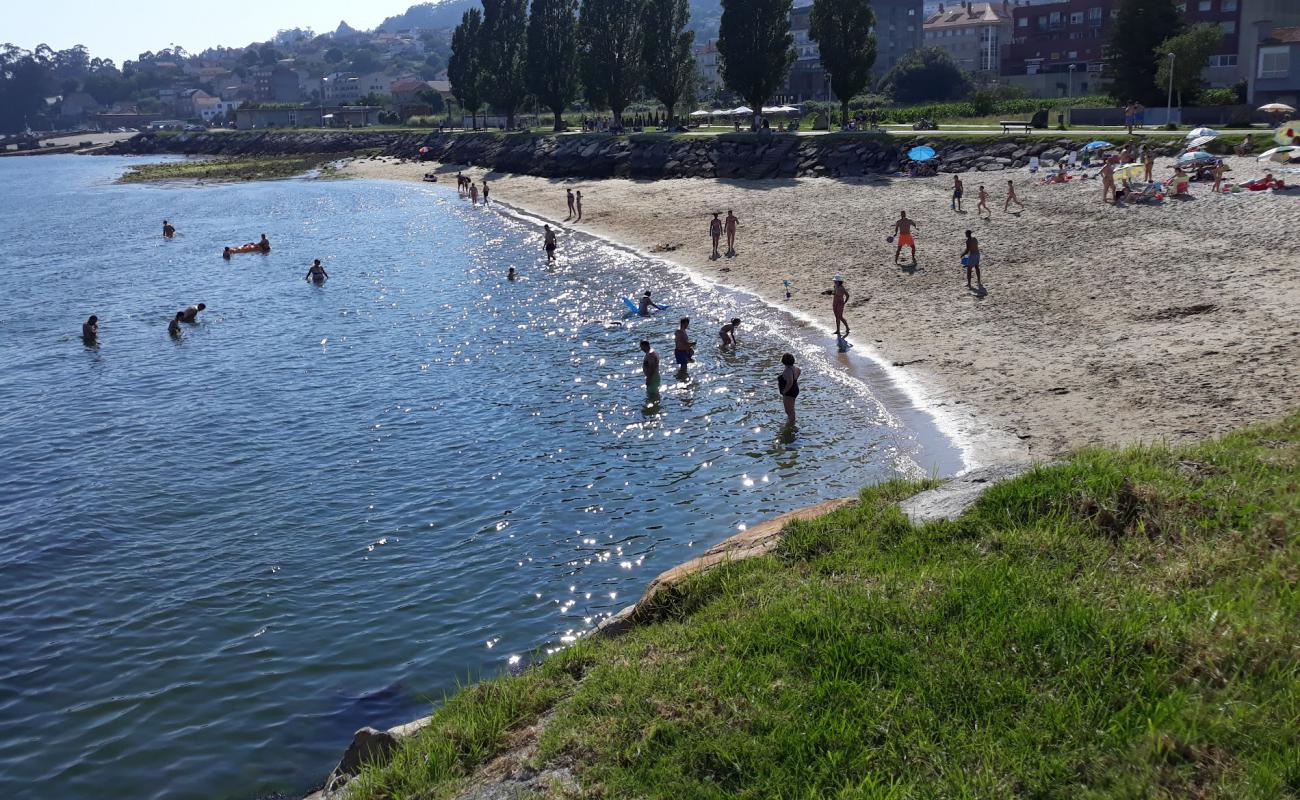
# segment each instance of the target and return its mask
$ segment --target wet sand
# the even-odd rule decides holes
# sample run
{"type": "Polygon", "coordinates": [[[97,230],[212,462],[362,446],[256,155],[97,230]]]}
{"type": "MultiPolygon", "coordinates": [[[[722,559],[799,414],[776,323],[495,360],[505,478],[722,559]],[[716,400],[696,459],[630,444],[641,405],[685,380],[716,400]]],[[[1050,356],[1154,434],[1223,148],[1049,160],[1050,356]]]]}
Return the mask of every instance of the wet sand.
{"type": "MultiPolygon", "coordinates": [[[[1300,191],[1211,195],[1208,184],[1193,183],[1191,197],[1152,205],[1105,205],[1098,179],[1048,186],[1023,170],[964,174],[966,214],[950,210],[951,177],[854,179],[590,181],[491,175],[492,197],[552,220],[566,220],[565,188],[583,191],[585,218],[563,226],[604,236],[665,258],[824,323],[828,337],[833,325],[829,293],[832,275],[842,274],[852,295],[847,314],[856,348],[873,351],[976,450],[980,463],[1027,455],[1044,459],[1082,445],[1199,439],[1253,421],[1273,418],[1300,405],[1300,191]],[[709,213],[731,208],[741,220],[735,257],[710,258],[709,213]],[[918,263],[894,264],[894,246],[884,241],[902,208],[918,222],[918,263]],[[967,227],[980,241],[985,292],[967,291],[960,256],[967,227]],[[1016,214],[1001,210],[1008,178],[1026,207],[1016,214]],[[976,216],[979,184],[990,190],[991,219],[976,216]]],[[[436,170],[453,187],[456,167],[373,159],[350,162],[343,174],[410,181],[436,170]]],[[[1264,167],[1251,159],[1230,159],[1235,181],[1263,175],[1264,167]]],[[[1160,160],[1156,175],[1167,175],[1169,160],[1160,160]]]]}

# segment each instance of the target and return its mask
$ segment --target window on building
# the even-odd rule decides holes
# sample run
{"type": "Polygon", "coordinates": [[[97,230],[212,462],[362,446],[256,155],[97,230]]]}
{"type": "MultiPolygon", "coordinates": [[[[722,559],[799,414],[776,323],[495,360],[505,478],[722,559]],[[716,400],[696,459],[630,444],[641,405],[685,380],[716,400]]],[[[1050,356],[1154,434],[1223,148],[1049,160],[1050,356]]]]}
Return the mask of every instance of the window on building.
{"type": "Polygon", "coordinates": [[[1258,65],[1257,78],[1261,79],[1286,77],[1290,69],[1289,58],[1290,54],[1288,46],[1279,47],[1261,47],[1258,52],[1258,65]]]}
{"type": "Polygon", "coordinates": [[[1221,11],[1226,12],[1234,12],[1238,10],[1238,0],[1221,0],[1221,11]]]}
{"type": "Polygon", "coordinates": [[[1236,32],[1236,22],[1232,20],[1220,22],[1220,26],[1226,36],[1236,32]]]}
{"type": "Polygon", "coordinates": [[[1209,57],[1208,66],[1213,67],[1233,67],[1237,66],[1238,60],[1237,54],[1224,54],[1222,55],[1213,55],[1209,57]]]}
{"type": "Polygon", "coordinates": [[[1084,20],[1084,12],[1081,11],[1077,12],[1072,12],[1070,15],[1070,24],[1082,24],[1084,20]]]}
{"type": "Polygon", "coordinates": [[[1101,7],[1091,7],[1088,12],[1088,17],[1091,22],[1098,23],[1101,21],[1103,15],[1103,11],[1101,7]]]}
{"type": "Polygon", "coordinates": [[[1078,58],[1078,51],[1069,51],[1066,57],[1072,60],[1078,58]]]}
{"type": "Polygon", "coordinates": [[[1119,12],[1118,8],[1112,8],[1110,12],[1110,16],[1112,20],[1117,19],[1119,12]]]}
{"type": "Polygon", "coordinates": [[[1211,0],[1199,0],[1198,5],[1198,10],[1202,12],[1208,12],[1211,10],[1212,2],[1211,0]]]}
{"type": "Polygon", "coordinates": [[[1020,17],[1017,21],[1017,26],[1023,28],[1028,27],[1029,19],[1026,17],[1020,17]]]}

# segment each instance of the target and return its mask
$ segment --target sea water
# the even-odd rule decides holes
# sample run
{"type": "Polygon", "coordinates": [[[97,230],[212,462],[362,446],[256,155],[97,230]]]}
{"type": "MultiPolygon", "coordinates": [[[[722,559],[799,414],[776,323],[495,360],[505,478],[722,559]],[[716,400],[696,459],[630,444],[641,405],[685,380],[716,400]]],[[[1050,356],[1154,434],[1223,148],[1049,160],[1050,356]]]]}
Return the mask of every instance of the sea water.
{"type": "Polygon", "coordinates": [[[547,266],[536,222],[471,206],[446,185],[307,180],[229,185],[116,186],[125,159],[55,156],[0,159],[0,571],[0,796],[7,798],[246,798],[272,792],[301,792],[321,780],[360,725],[389,726],[421,715],[457,684],[522,666],[576,640],[637,596],[652,577],[752,523],[905,472],[950,472],[959,466],[954,451],[861,360],[837,353],[832,337],[748,296],[697,281],[683,271],[579,234],[561,234],[559,263],[547,266]],[[803,367],[797,432],[785,428],[775,381],[787,350],[803,367]],[[686,314],[699,350],[687,376],[674,373],[671,333],[686,314]],[[665,361],[660,398],[648,398],[641,373],[640,338],[651,340],[665,361]],[[626,318],[621,298],[649,289],[672,309],[652,319],[626,318]],[[166,330],[174,312],[199,301],[208,307],[176,340],[166,330]],[[266,231],[275,249],[222,260],[220,248],[254,240],[266,231]],[[735,351],[719,349],[716,330],[733,315],[744,319],[735,351]],[[79,325],[92,313],[99,316],[99,344],[83,345],[79,325]],[[302,279],[315,257],[331,276],[320,288],[302,279]],[[159,235],[165,217],[181,232],[170,242],[159,235]]]}

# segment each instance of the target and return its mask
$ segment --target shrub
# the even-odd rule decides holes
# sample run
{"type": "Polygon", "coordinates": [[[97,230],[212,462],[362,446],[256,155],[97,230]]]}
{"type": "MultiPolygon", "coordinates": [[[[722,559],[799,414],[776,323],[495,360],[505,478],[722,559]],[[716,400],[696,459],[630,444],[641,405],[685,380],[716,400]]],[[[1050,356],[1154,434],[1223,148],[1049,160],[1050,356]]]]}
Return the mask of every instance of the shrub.
{"type": "Polygon", "coordinates": [[[1199,93],[1198,100],[1199,104],[1205,106],[1213,106],[1234,105],[1238,103],[1238,96],[1237,91],[1233,88],[1213,88],[1204,90],[1199,93]]]}

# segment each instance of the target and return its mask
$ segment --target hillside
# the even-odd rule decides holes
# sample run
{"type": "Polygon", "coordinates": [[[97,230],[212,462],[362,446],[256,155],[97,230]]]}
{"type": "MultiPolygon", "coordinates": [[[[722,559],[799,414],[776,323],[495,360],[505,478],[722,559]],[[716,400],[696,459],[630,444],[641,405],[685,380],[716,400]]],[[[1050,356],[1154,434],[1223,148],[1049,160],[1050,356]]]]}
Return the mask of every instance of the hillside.
{"type": "MultiPolygon", "coordinates": [[[[465,10],[478,4],[476,0],[440,0],[411,6],[405,12],[386,18],[376,29],[382,31],[395,31],[413,28],[450,28],[458,24],[465,10]]],[[[696,37],[699,41],[716,37],[721,13],[721,0],[690,0],[692,16],[691,28],[696,31],[696,37]]]]}

